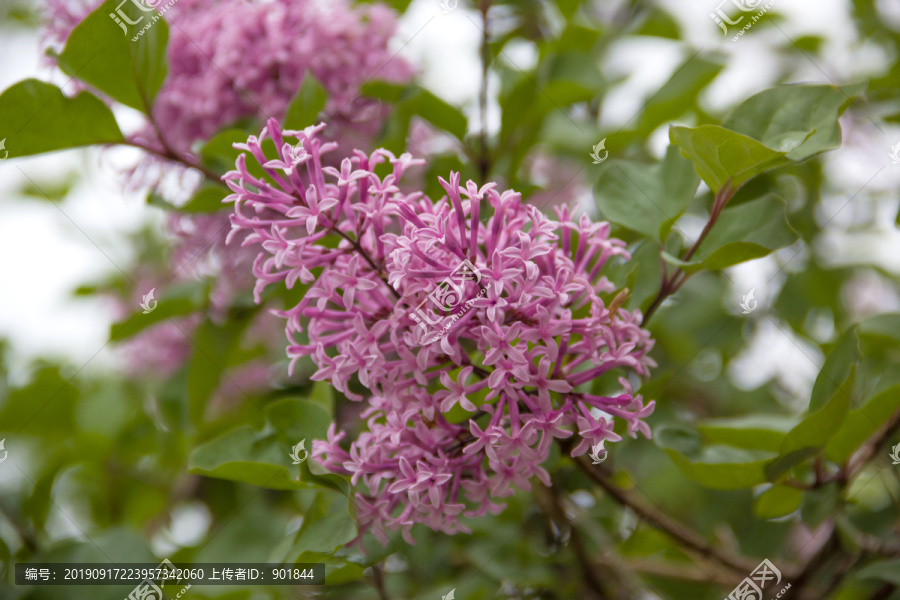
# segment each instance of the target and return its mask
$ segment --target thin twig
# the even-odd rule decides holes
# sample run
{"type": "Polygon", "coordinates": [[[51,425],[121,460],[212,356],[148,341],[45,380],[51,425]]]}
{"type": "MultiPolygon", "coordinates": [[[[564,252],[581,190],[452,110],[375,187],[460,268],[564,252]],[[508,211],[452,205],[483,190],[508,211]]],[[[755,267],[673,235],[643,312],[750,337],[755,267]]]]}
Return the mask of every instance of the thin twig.
{"type": "Polygon", "coordinates": [[[753,571],[758,564],[740,557],[732,556],[721,548],[715,548],[710,545],[697,533],[686,526],[676,522],[661,512],[636,500],[631,494],[614,485],[605,473],[594,467],[583,456],[575,459],[576,464],[585,474],[606,491],[608,495],[620,504],[629,508],[642,518],[651,523],[688,549],[710,560],[744,575],[753,571]]]}

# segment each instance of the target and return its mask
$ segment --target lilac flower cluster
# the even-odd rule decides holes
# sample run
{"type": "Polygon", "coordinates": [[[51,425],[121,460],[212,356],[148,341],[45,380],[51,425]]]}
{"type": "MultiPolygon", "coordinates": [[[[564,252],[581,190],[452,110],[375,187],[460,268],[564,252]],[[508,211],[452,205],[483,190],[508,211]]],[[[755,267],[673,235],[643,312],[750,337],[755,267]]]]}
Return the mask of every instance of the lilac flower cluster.
{"type": "MultiPolygon", "coordinates": [[[[331,0],[327,3],[310,0],[272,0],[264,3],[247,0],[178,0],[166,14],[166,19],[172,23],[167,51],[169,73],[154,102],[153,115],[158,128],[146,128],[136,139],[162,150],[161,142],[181,153],[189,152],[194,141],[208,139],[224,126],[244,118],[282,117],[307,72],[313,73],[329,94],[325,111],[338,125],[337,132],[357,143],[377,133],[383,111],[375,101],[359,96],[360,85],[373,78],[397,82],[409,81],[414,71],[408,62],[389,51],[388,44],[396,29],[395,12],[380,3],[352,7],[346,0],[331,0]]],[[[59,44],[89,12],[101,4],[103,0],[75,0],[75,4],[58,0],[49,0],[45,31],[48,44],[59,44]]]]}
{"type": "Polygon", "coordinates": [[[543,467],[554,439],[580,435],[571,455],[582,455],[597,443],[622,439],[612,430],[616,419],[626,422],[629,435],[651,434],[643,419],[653,412],[654,402],[644,404],[625,377],[620,377],[621,393],[605,397],[579,390],[615,368],[645,376],[654,363],[647,355],[654,342],[640,324],[640,312],[608,307],[600,297],[617,289],[601,272],[612,256],[628,257],[623,242],[609,238],[609,225],[571,216],[566,207],[555,208],[558,220],[551,220],[512,191],[499,192],[494,183],[461,185],[458,173],[440,181],[447,195],[434,202],[419,192],[405,193],[397,186],[407,169],[424,161],[378,149],[369,156],[358,150],[335,167],[323,166],[323,155],[336,145],[322,140],[323,124],[296,131],[282,131],[272,119],[262,133],[235,147],[244,151],[224,179],[233,191],[232,234],[246,235],[243,244],[261,247],[253,269],[257,297],[268,284],[308,285],[303,300],[284,311],[291,363],[309,355],[319,369],[312,379],[329,381],[351,400],[364,401],[367,429],[346,450],[339,444],[346,434],[331,426],[326,441],[316,440],[312,455],[333,472],[349,475],[357,488],[358,524],[385,542],[387,529],[399,529],[411,544],[410,527],[417,522],[450,533],[468,530],[457,518],[495,513],[504,507],[493,500],[514,494],[514,488],[529,490],[532,475],[548,486],[551,478],[543,467]],[[412,316],[417,306],[465,260],[481,275],[462,282],[461,297],[475,299],[442,337],[431,336],[412,316]],[[256,177],[247,170],[247,159],[260,163],[266,177],[256,177]],[[272,142],[278,157],[266,156],[262,145],[272,142]]]}

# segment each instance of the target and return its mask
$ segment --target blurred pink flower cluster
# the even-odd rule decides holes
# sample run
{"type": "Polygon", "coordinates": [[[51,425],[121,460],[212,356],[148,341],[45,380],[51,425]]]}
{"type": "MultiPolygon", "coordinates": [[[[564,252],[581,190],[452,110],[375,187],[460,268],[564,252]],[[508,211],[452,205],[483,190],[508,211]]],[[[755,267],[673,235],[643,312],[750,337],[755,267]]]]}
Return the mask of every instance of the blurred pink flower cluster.
{"type": "MultiPolygon", "coordinates": [[[[414,75],[410,64],[390,51],[388,44],[397,27],[393,10],[377,3],[353,7],[345,0],[274,0],[263,2],[248,0],[179,0],[165,13],[170,25],[167,77],[154,103],[153,116],[159,130],[148,127],[136,137],[157,148],[161,141],[181,154],[189,152],[194,141],[207,139],[227,125],[244,118],[282,118],[292,97],[296,94],[307,71],[317,78],[329,94],[325,113],[338,125],[332,133],[350,136],[355,144],[377,132],[383,113],[376,102],[359,96],[360,86],[373,78],[405,83],[414,75]]],[[[60,45],[87,14],[101,4],[101,0],[48,0],[45,36],[50,44],[60,45]]]]}
{"type": "Polygon", "coordinates": [[[246,235],[243,244],[261,248],[253,268],[257,297],[268,284],[309,286],[301,302],[284,312],[291,362],[310,355],[318,369],[312,379],[329,381],[352,400],[364,401],[367,429],[345,451],[338,443],[346,436],[332,425],[325,441],[316,440],[312,454],[333,472],[350,475],[357,490],[359,525],[385,541],[388,529],[400,529],[411,544],[411,526],[417,522],[448,533],[467,531],[458,516],[478,516],[503,509],[493,500],[514,494],[514,488],[529,490],[533,475],[548,486],[551,478],[543,467],[554,439],[579,435],[571,455],[582,455],[597,443],[622,439],[613,429],[616,419],[624,422],[630,435],[651,433],[643,419],[653,412],[654,402],[645,404],[626,378],[620,377],[621,392],[606,397],[579,390],[611,371],[647,376],[653,340],[640,324],[640,312],[609,308],[600,297],[617,289],[602,273],[611,257],[629,258],[622,241],[609,238],[609,225],[571,216],[566,208],[556,208],[557,221],[547,217],[513,191],[498,191],[495,184],[461,183],[458,173],[440,181],[447,195],[434,202],[419,192],[405,193],[397,187],[406,170],[424,161],[378,149],[370,155],[357,151],[337,167],[324,166],[324,155],[337,146],[322,139],[323,124],[300,131],[282,131],[274,119],[260,134],[235,147],[245,151],[224,179],[234,193],[233,235],[246,235]],[[469,310],[424,313],[432,301],[469,310]],[[265,178],[251,175],[247,160],[261,164],[265,178]],[[261,145],[271,139],[278,156],[266,156],[261,145]]]}
{"type": "MultiPolygon", "coordinates": [[[[169,147],[182,156],[190,153],[194,142],[205,140],[229,125],[246,118],[265,120],[271,116],[282,117],[308,71],[321,82],[329,97],[324,111],[337,125],[331,131],[342,146],[367,145],[378,130],[386,109],[359,94],[361,84],[375,78],[399,82],[408,81],[414,72],[410,64],[390,51],[388,44],[397,27],[393,11],[380,3],[354,7],[344,0],[325,3],[312,0],[178,0],[164,16],[170,24],[167,77],[152,108],[155,127],[148,124],[130,138],[164,154],[169,147]]],[[[213,318],[222,318],[237,295],[252,288],[253,280],[249,271],[256,252],[223,244],[230,225],[226,212],[196,215],[173,213],[168,220],[168,229],[175,237],[170,273],[160,274],[155,281],[142,280],[140,293],[169,281],[212,276],[211,306],[213,318]]],[[[193,351],[189,337],[202,320],[195,314],[174,323],[164,322],[140,334],[125,350],[135,371],[167,376],[173,374],[193,351]]],[[[46,44],[60,48],[76,26],[103,0],[47,0],[44,34],[46,44]]],[[[161,174],[173,171],[174,163],[144,160],[130,174],[131,185],[158,184],[161,174]]],[[[190,191],[197,186],[182,179],[177,189],[190,191]]]]}

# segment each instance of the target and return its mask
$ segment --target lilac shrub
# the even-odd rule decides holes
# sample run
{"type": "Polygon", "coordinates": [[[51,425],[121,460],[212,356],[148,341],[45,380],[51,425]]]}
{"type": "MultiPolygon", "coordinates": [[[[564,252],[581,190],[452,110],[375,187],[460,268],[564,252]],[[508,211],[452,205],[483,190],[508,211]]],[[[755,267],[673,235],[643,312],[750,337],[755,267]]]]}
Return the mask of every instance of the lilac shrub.
{"type": "Polygon", "coordinates": [[[310,356],[318,369],[312,379],[327,380],[351,400],[365,403],[366,430],[345,449],[339,444],[347,434],[331,425],[326,440],[315,441],[312,454],[332,472],[349,475],[357,491],[358,525],[386,543],[388,529],[399,529],[410,544],[412,524],[421,523],[448,533],[469,531],[458,519],[499,512],[504,506],[493,501],[529,489],[532,476],[550,486],[550,477],[544,467],[554,438],[580,437],[570,454],[580,456],[599,443],[621,440],[614,430],[615,420],[624,421],[630,436],[651,434],[643,419],[653,412],[654,402],[645,403],[625,377],[619,377],[620,393],[604,396],[581,390],[610,371],[646,376],[654,363],[647,355],[654,342],[640,325],[641,313],[608,306],[600,297],[617,291],[602,271],[612,257],[629,258],[622,241],[609,238],[609,223],[593,223],[585,214],[576,219],[566,207],[556,207],[554,221],[511,190],[499,191],[496,184],[460,183],[459,173],[439,181],[447,194],[435,202],[420,192],[405,193],[398,186],[406,170],[425,161],[379,149],[369,155],[358,150],[340,161],[340,167],[325,166],[325,155],[337,145],[323,139],[324,123],[301,131],[283,130],[271,119],[261,134],[234,146],[244,152],[224,179],[234,193],[225,200],[234,202],[231,235],[244,235],[243,244],[260,248],[253,269],[256,299],[268,284],[308,285],[302,301],[279,314],[286,319],[287,351],[292,366],[302,357],[310,356]],[[440,284],[462,264],[474,267],[455,290],[457,302],[467,298],[465,315],[414,316],[424,298],[448,291],[440,284]],[[259,163],[266,177],[255,177],[247,168],[248,159],[259,163]],[[427,320],[446,326],[439,335],[427,328],[427,320]],[[277,157],[266,156],[262,144],[273,142],[277,157]]]}

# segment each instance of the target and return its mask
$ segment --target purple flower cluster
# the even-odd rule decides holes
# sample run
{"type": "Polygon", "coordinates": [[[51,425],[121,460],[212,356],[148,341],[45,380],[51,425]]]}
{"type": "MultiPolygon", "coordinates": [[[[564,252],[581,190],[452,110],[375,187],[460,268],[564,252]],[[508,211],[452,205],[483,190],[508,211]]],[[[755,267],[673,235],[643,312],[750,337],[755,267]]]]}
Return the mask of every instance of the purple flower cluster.
{"type": "MultiPolygon", "coordinates": [[[[352,7],[346,0],[273,0],[259,3],[250,0],[178,0],[164,16],[171,24],[167,53],[169,73],[154,103],[153,116],[160,129],[146,128],[136,139],[156,147],[162,142],[181,153],[189,152],[194,141],[207,139],[224,126],[244,118],[281,118],[308,71],[314,75],[328,92],[327,115],[337,123],[341,138],[348,137],[357,144],[377,132],[383,112],[375,101],[359,96],[360,85],[373,78],[405,83],[414,75],[410,64],[389,50],[388,44],[396,29],[395,12],[380,3],[352,7]]],[[[89,12],[101,4],[103,0],[74,0],[75,4],[58,0],[49,0],[45,30],[48,44],[60,44],[89,12]]]]}
{"type": "Polygon", "coordinates": [[[336,168],[323,165],[323,155],[336,146],[321,139],[324,123],[301,131],[283,131],[272,119],[259,136],[234,146],[244,151],[224,179],[233,191],[232,234],[246,235],[243,244],[262,248],[253,268],[257,296],[269,283],[309,286],[301,302],[284,311],[291,363],[309,355],[319,369],[312,379],[329,381],[351,400],[364,401],[367,429],[346,450],[339,444],[346,434],[331,426],[326,441],[316,440],[312,455],[333,472],[349,475],[357,488],[358,524],[386,542],[386,529],[400,529],[411,544],[410,528],[417,522],[448,533],[468,531],[457,517],[483,515],[504,508],[493,500],[514,494],[514,488],[529,490],[532,475],[548,486],[551,480],[543,466],[555,438],[581,437],[571,455],[582,455],[597,443],[622,439],[612,429],[617,418],[627,424],[628,434],[651,436],[644,419],[653,411],[621,376],[621,393],[604,397],[583,390],[610,370],[646,375],[654,363],[647,355],[654,342],[640,324],[640,312],[609,307],[600,297],[617,289],[601,272],[612,256],[628,257],[623,242],[609,238],[609,225],[571,216],[566,207],[556,207],[557,221],[523,202],[519,193],[461,182],[458,173],[440,181],[447,195],[434,202],[419,192],[405,193],[397,186],[407,169],[424,161],[378,149],[370,155],[357,151],[336,168]],[[465,314],[422,313],[421,302],[469,306],[465,314]],[[247,160],[257,161],[266,174],[262,179],[248,172],[247,160]],[[273,144],[278,157],[265,156],[263,144],[273,144]]]}

